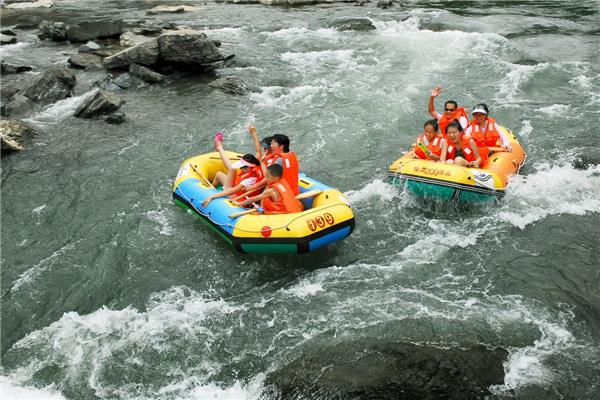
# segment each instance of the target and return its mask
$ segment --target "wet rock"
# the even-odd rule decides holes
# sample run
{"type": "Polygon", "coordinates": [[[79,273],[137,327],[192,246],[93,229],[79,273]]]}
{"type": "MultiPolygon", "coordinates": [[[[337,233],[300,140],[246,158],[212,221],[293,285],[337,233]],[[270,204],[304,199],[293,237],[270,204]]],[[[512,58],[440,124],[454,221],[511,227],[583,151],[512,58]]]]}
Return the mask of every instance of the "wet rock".
{"type": "Polygon", "coordinates": [[[120,68],[128,66],[134,63],[145,65],[151,65],[157,62],[159,54],[159,47],[157,39],[153,39],[143,43],[129,48],[115,54],[104,59],[103,63],[105,68],[110,69],[120,68]]]}
{"type": "Polygon", "coordinates": [[[84,42],[100,38],[118,37],[123,31],[123,21],[94,21],[92,22],[86,22],[70,26],[68,30],[67,37],[70,42],[84,42]]]}
{"type": "Polygon", "coordinates": [[[14,95],[21,89],[22,85],[22,81],[12,81],[10,82],[3,82],[0,86],[0,94],[2,99],[7,99],[13,96],[14,95]]]}
{"type": "Polygon", "coordinates": [[[163,33],[158,39],[159,50],[160,58],[166,62],[207,65],[227,59],[219,50],[213,41],[209,40],[205,34],[199,31],[190,29],[184,29],[182,30],[163,33]]]}
{"type": "Polygon", "coordinates": [[[581,170],[585,170],[591,167],[593,167],[597,165],[600,165],[600,158],[592,156],[593,155],[580,155],[575,158],[575,159],[572,164],[575,169],[581,170]]]}
{"type": "Polygon", "coordinates": [[[68,62],[72,67],[77,68],[86,69],[101,68],[103,67],[102,58],[96,54],[86,53],[82,53],[78,54],[75,54],[69,57],[68,62]]]}
{"type": "Polygon", "coordinates": [[[25,72],[30,71],[33,69],[31,66],[22,66],[5,63],[4,61],[0,62],[0,68],[1,74],[12,74],[25,72]]]}
{"type": "Polygon", "coordinates": [[[109,124],[113,124],[118,125],[125,123],[127,121],[126,117],[124,113],[114,113],[109,115],[105,118],[105,122],[109,124]]]}
{"type": "Polygon", "coordinates": [[[200,8],[195,6],[183,5],[172,6],[166,5],[160,5],[153,8],[147,12],[148,14],[171,13],[178,13],[191,12],[200,10],[200,8]]]}
{"type": "Polygon", "coordinates": [[[73,88],[76,82],[75,75],[65,67],[53,67],[43,72],[24,83],[17,93],[28,98],[34,102],[46,104],[54,102],[65,98],[71,96],[73,88]]]}
{"type": "Polygon", "coordinates": [[[0,44],[3,45],[9,44],[13,44],[17,42],[17,38],[14,36],[2,34],[0,32],[0,44]]]}
{"type": "Polygon", "coordinates": [[[102,48],[101,47],[100,45],[93,41],[88,41],[88,42],[78,48],[78,52],[81,53],[91,53],[102,48]]]}
{"type": "Polygon", "coordinates": [[[119,88],[124,90],[129,89],[132,85],[133,81],[132,83],[131,75],[128,73],[124,73],[119,75],[116,79],[112,80],[111,79],[111,83],[115,85],[119,88]]]}
{"type": "Polygon", "coordinates": [[[18,93],[11,97],[9,102],[7,104],[3,105],[0,111],[0,114],[4,116],[24,114],[28,113],[32,111],[34,107],[34,103],[28,98],[18,93]]]}
{"type": "Polygon", "coordinates": [[[375,30],[376,28],[372,22],[367,18],[355,17],[346,17],[342,18],[338,18],[332,21],[329,25],[331,27],[341,31],[355,30],[356,31],[364,31],[375,30]]]}
{"type": "Polygon", "coordinates": [[[61,22],[41,21],[38,26],[38,37],[41,39],[49,39],[55,41],[67,41],[67,35],[68,27],[65,23],[61,22]]]}
{"type": "Polygon", "coordinates": [[[240,78],[236,77],[226,77],[217,79],[209,83],[209,87],[220,90],[225,93],[241,95],[249,93],[253,91],[257,91],[257,88],[246,85],[240,78]]]}
{"type": "Polygon", "coordinates": [[[2,156],[14,151],[19,151],[23,149],[23,144],[37,133],[34,129],[22,122],[17,120],[0,120],[0,132],[2,156]]]}
{"type": "Polygon", "coordinates": [[[29,29],[36,28],[39,24],[41,22],[41,18],[39,16],[31,15],[24,15],[19,18],[17,23],[14,26],[15,29],[29,29]]]}
{"type": "Polygon", "coordinates": [[[142,26],[130,29],[133,33],[143,35],[149,35],[160,34],[164,30],[172,30],[177,29],[177,25],[171,22],[165,21],[146,21],[142,26]]]}
{"type": "Polygon", "coordinates": [[[144,81],[150,83],[160,82],[164,80],[164,76],[163,75],[152,70],[146,67],[142,66],[138,64],[131,64],[129,70],[130,74],[138,77],[144,81]]]}
{"type": "Polygon", "coordinates": [[[322,345],[315,346],[299,358],[269,374],[266,379],[265,397],[279,399],[315,398],[347,400],[370,399],[376,400],[395,399],[411,400],[456,399],[479,399],[489,395],[488,388],[494,384],[502,384],[504,379],[503,363],[507,357],[507,352],[503,349],[490,350],[482,346],[473,346],[466,348],[445,348],[407,343],[376,342],[363,340],[349,343],[344,343],[329,347],[322,345]]]}
{"type": "Polygon", "coordinates": [[[130,47],[141,44],[147,41],[152,40],[152,38],[142,35],[137,34],[131,31],[126,31],[121,34],[119,39],[121,46],[126,47],[130,47]]]}
{"type": "Polygon", "coordinates": [[[393,4],[393,0],[379,0],[377,3],[377,7],[379,8],[386,9],[392,6],[393,4]]]}
{"type": "Polygon", "coordinates": [[[12,36],[17,36],[17,35],[12,29],[8,28],[0,30],[0,33],[5,35],[12,36]]]}
{"type": "Polygon", "coordinates": [[[31,2],[21,2],[9,4],[5,6],[6,8],[11,9],[21,9],[44,8],[49,8],[53,6],[54,2],[51,0],[37,0],[39,1],[31,2]]]}
{"type": "Polygon", "coordinates": [[[91,95],[81,101],[74,112],[74,116],[80,118],[92,118],[101,115],[109,114],[119,109],[124,102],[118,95],[104,90],[99,89],[91,95]]]}

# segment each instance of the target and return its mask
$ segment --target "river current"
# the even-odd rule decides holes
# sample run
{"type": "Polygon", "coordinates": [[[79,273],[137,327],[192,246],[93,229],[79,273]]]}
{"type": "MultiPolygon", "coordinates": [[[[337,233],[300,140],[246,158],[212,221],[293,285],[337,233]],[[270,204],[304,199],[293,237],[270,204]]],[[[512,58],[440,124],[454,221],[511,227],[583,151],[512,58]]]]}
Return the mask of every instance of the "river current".
{"type": "MultiPolygon", "coordinates": [[[[236,76],[260,90],[245,96],[233,96],[207,87],[212,77],[195,76],[121,92],[128,123],[118,126],[72,117],[73,108],[102,72],[80,72],[75,97],[58,102],[25,119],[42,132],[27,150],[2,159],[2,368],[0,381],[5,398],[102,399],[257,399],[269,374],[311,347],[357,338],[374,342],[386,339],[448,347],[465,347],[475,344],[505,349],[504,382],[489,389],[498,398],[594,399],[600,392],[600,142],[597,126],[600,115],[600,3],[593,1],[415,1],[385,9],[347,4],[288,7],[198,2],[203,12],[154,17],[197,28],[223,43],[223,51],[236,54],[234,63],[216,72],[218,76],[236,76]],[[238,255],[213,232],[171,202],[171,187],[182,159],[211,150],[214,131],[224,130],[226,148],[241,151],[253,150],[244,126],[254,123],[260,135],[283,133],[289,135],[304,172],[347,193],[356,214],[356,231],[347,239],[316,253],[300,256],[238,255]],[[417,200],[386,183],[387,166],[414,140],[426,119],[429,91],[439,83],[444,89],[435,106],[451,97],[467,108],[486,101],[495,119],[518,134],[527,152],[527,162],[499,204],[466,208],[417,200]],[[332,19],[350,16],[368,17],[377,29],[365,32],[330,29],[332,19]]],[[[154,1],[57,1],[52,9],[30,13],[49,19],[74,23],[98,17],[143,20],[154,1]]],[[[20,43],[1,47],[1,59],[31,64],[38,70],[64,62],[78,46],[39,41],[34,30],[19,31],[20,43]]],[[[24,12],[3,18],[3,26],[15,23],[24,12]]]]}

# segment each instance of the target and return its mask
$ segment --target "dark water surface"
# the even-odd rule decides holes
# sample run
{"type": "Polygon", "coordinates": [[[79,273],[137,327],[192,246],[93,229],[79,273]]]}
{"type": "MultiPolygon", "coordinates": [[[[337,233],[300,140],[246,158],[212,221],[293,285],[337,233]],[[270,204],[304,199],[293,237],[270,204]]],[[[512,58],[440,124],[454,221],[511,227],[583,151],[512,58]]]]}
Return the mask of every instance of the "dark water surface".
{"type": "MultiPolygon", "coordinates": [[[[208,77],[191,75],[175,81],[122,92],[129,121],[120,127],[70,116],[80,97],[64,100],[31,116],[28,121],[43,131],[26,151],[2,159],[2,383],[7,399],[25,390],[40,398],[117,399],[258,398],[267,375],[310,349],[347,340],[394,340],[452,348],[479,345],[507,350],[503,383],[489,389],[500,398],[594,399],[600,391],[600,134],[600,5],[594,1],[409,1],[386,10],[342,4],[289,8],[209,3],[196,13],[150,17],[144,12],[159,1],[58,1],[52,10],[14,13],[3,18],[4,27],[31,13],[72,23],[98,17],[133,21],[160,18],[200,29],[223,42],[223,51],[235,53],[235,64],[218,72],[218,76],[237,76],[261,90],[248,96],[232,96],[207,88],[208,77]],[[252,149],[244,127],[252,121],[261,133],[288,133],[305,172],[346,192],[356,212],[357,228],[348,240],[307,256],[255,256],[235,254],[218,236],[171,203],[171,186],[182,159],[209,150],[215,130],[225,129],[227,146],[244,152],[252,149]],[[528,161],[501,204],[469,209],[417,201],[384,182],[388,165],[412,142],[428,115],[426,109],[430,89],[440,83],[444,88],[443,99],[450,97],[469,108],[484,100],[500,123],[519,133],[528,153],[528,161]],[[369,16],[377,29],[370,32],[337,31],[326,26],[340,16],[369,16]]],[[[40,42],[32,31],[19,31],[19,44],[1,47],[2,60],[32,64],[38,69],[65,62],[77,45],[40,42]]],[[[79,73],[76,96],[84,96],[101,72],[79,73]]]]}

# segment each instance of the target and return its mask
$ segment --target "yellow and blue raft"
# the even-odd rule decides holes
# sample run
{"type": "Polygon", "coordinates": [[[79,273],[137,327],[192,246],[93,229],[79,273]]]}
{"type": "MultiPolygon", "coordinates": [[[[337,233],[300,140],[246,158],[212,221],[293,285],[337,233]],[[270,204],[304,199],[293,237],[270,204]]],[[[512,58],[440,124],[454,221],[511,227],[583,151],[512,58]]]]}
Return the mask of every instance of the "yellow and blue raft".
{"type": "MultiPolygon", "coordinates": [[[[301,194],[312,191],[319,194],[302,200],[305,210],[299,213],[265,215],[254,213],[235,216],[248,209],[238,207],[227,197],[213,199],[205,209],[202,204],[206,197],[217,191],[210,183],[218,171],[226,172],[218,153],[214,152],[195,156],[185,160],[182,164],[174,184],[173,197],[175,203],[198,217],[213,229],[228,243],[243,253],[307,253],[345,238],[351,234],[355,225],[355,221],[352,210],[344,194],[305,175],[300,173],[299,186],[301,194]]],[[[229,158],[233,161],[239,160],[242,155],[234,152],[227,152],[229,158]]]]}

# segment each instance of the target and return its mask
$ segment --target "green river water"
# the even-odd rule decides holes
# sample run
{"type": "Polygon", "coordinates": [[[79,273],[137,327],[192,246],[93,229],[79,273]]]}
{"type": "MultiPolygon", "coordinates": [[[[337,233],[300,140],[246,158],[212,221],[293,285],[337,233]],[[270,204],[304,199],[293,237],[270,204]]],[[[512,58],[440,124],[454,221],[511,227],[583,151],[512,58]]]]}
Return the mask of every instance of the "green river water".
{"type": "MultiPolygon", "coordinates": [[[[171,82],[121,92],[128,123],[119,126],[71,117],[76,104],[103,72],[79,72],[75,97],[50,106],[25,119],[41,132],[27,150],[2,159],[1,377],[5,398],[97,399],[258,399],[267,374],[319,344],[354,339],[376,342],[384,338],[453,348],[478,344],[506,349],[504,382],[490,389],[494,396],[529,399],[594,399],[600,392],[600,165],[600,3],[593,1],[412,1],[386,9],[348,4],[316,5],[291,8],[201,2],[202,12],[160,16],[178,24],[204,29],[209,37],[223,41],[222,51],[235,54],[235,62],[216,74],[239,77],[260,90],[244,97],[225,94],[206,85],[213,77],[191,75],[171,82]],[[215,233],[173,204],[170,191],[182,159],[211,150],[213,132],[224,129],[228,148],[245,152],[253,149],[244,126],[254,122],[260,134],[288,134],[305,173],[347,193],[356,215],[356,231],[347,239],[313,254],[281,256],[235,254],[215,233]],[[420,201],[386,183],[387,166],[416,138],[426,118],[429,91],[439,83],[445,89],[435,105],[450,97],[468,108],[484,100],[498,122],[520,135],[528,160],[501,203],[469,208],[420,201]],[[377,28],[371,32],[340,31],[327,27],[333,18],[366,15],[377,28]]],[[[146,10],[160,1],[56,1],[53,9],[29,13],[72,23],[97,17],[148,20],[146,10]]],[[[39,69],[64,62],[78,46],[39,41],[34,30],[19,31],[20,44],[1,47],[1,59],[29,63],[39,69]]],[[[14,24],[23,12],[5,17],[2,26],[14,24]]]]}

